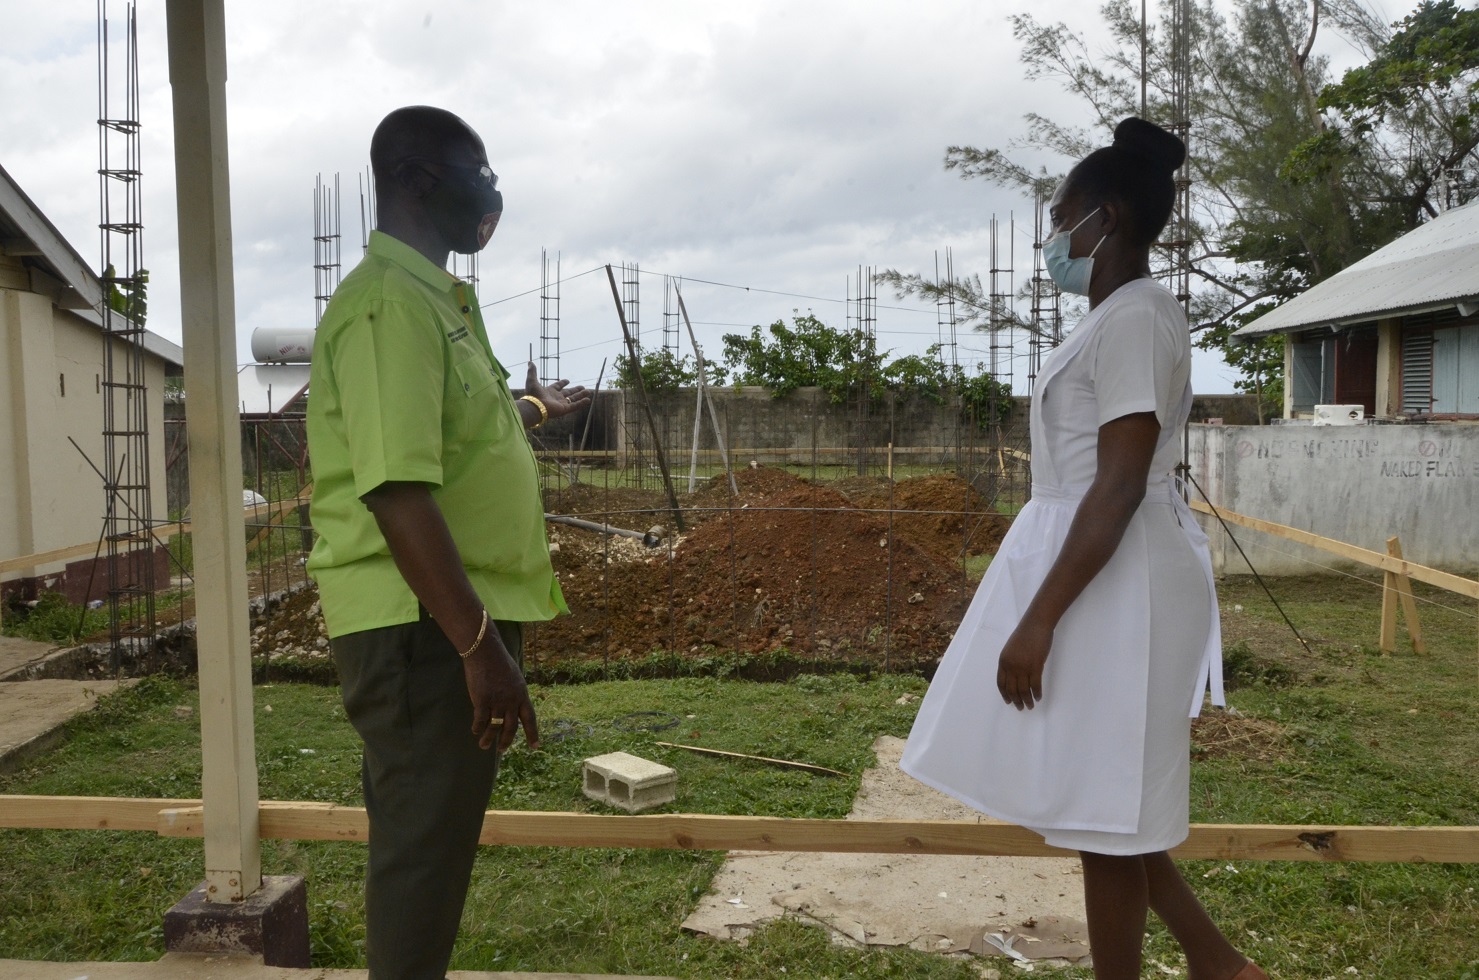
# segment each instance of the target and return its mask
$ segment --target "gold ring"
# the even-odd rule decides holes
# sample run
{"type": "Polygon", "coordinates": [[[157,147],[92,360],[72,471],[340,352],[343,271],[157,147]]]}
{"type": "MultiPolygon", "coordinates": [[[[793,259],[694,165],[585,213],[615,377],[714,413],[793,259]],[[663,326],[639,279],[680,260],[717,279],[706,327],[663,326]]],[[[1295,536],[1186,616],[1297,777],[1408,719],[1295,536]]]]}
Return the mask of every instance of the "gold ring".
{"type": "Polygon", "coordinates": [[[501,727],[504,723],[504,719],[500,718],[492,718],[489,722],[489,727],[501,727]]]}

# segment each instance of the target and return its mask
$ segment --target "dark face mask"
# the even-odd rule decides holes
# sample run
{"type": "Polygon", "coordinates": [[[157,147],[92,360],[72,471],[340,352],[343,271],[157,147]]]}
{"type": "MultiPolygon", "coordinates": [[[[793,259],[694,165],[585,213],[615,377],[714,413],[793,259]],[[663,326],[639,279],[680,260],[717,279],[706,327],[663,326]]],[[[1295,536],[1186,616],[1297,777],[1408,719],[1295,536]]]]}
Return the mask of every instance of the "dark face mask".
{"type": "Polygon", "coordinates": [[[456,253],[470,255],[481,251],[493,234],[503,212],[503,199],[500,190],[449,172],[437,178],[437,183],[423,198],[426,211],[435,226],[456,253]]]}

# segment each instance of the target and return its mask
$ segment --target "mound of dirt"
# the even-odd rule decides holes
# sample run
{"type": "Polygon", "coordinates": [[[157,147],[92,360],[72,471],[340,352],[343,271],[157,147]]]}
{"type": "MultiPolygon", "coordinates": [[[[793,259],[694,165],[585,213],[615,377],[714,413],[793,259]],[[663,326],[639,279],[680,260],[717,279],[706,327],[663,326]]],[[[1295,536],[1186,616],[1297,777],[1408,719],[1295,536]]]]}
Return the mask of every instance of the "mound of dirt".
{"type": "MultiPolygon", "coordinates": [[[[550,524],[551,560],[573,614],[537,626],[529,635],[529,656],[537,661],[640,657],[657,648],[695,655],[715,649],[757,652],[780,649],[826,657],[882,661],[886,652],[893,663],[929,662],[943,652],[970,596],[959,567],[960,549],[969,532],[972,554],[992,549],[1006,526],[963,481],[949,475],[904,481],[893,487],[894,517],[875,511],[889,505],[889,484],[857,482],[852,501],[832,485],[803,480],[780,468],[738,469],[738,498],[721,475],[684,500],[696,509],[688,515],[687,534],[670,536],[654,550],[639,541],[550,524]]],[[[660,492],[579,486],[547,499],[547,506],[633,530],[673,526],[660,492]]],[[[255,654],[329,656],[315,588],[289,594],[252,633],[255,654]]]]}
{"type": "Polygon", "coordinates": [[[894,484],[890,493],[889,481],[880,478],[854,477],[840,482],[838,488],[856,507],[873,510],[895,510],[894,519],[894,532],[914,543],[934,550],[955,562],[963,556],[995,553],[1011,522],[992,508],[989,501],[965,480],[953,474],[939,474],[902,480],[894,484]]]}
{"type": "MultiPolygon", "coordinates": [[[[758,652],[782,647],[821,655],[868,651],[881,657],[886,644],[902,660],[931,658],[943,650],[968,599],[954,570],[943,564],[934,550],[916,545],[897,529],[890,538],[886,516],[860,511],[835,490],[798,479],[781,469],[742,470],[740,504],[700,524],[668,550],[603,564],[601,546],[578,546],[567,555],[563,539],[556,560],[573,615],[539,627],[539,647],[545,656],[556,650],[590,657],[641,655],[655,648],[694,652],[710,647],[758,652]]],[[[703,491],[728,502],[729,490],[722,482],[703,491]]]]}

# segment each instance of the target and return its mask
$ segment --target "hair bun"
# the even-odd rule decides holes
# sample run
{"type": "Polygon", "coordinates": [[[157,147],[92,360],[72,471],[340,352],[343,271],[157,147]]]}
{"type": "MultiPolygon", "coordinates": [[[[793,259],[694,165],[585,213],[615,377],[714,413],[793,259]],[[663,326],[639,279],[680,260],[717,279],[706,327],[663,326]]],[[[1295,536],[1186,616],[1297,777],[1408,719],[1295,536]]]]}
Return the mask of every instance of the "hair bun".
{"type": "Polygon", "coordinates": [[[1129,117],[1120,122],[1114,132],[1113,146],[1117,149],[1130,153],[1145,160],[1168,173],[1172,173],[1180,167],[1186,158],[1186,147],[1181,139],[1159,126],[1137,117],[1129,117]]]}

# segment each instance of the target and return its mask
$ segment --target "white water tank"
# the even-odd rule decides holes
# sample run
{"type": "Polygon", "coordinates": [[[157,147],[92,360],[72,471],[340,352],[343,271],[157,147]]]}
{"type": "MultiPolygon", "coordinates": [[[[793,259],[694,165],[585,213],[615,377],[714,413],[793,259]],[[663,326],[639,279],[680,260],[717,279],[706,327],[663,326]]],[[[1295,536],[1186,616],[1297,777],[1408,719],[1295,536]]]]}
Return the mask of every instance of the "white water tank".
{"type": "Polygon", "coordinates": [[[1314,405],[1314,414],[1313,425],[1320,426],[1333,426],[1360,425],[1364,423],[1364,406],[1357,404],[1345,404],[1341,405],[1314,405]]]}
{"type": "Polygon", "coordinates": [[[314,330],[310,328],[259,328],[254,330],[251,339],[251,354],[258,363],[309,363],[313,346],[314,330]]]}

